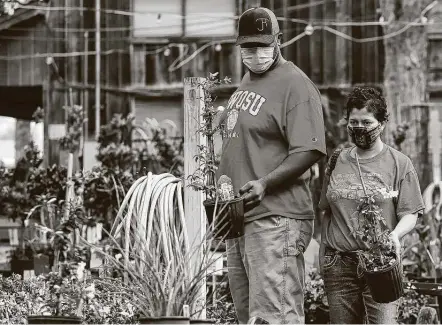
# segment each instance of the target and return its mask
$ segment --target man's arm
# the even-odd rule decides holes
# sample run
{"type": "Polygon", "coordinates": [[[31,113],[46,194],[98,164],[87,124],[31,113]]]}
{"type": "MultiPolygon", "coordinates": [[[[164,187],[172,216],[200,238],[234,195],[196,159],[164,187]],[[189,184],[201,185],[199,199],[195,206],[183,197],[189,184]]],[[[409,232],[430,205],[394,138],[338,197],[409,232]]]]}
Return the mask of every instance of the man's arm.
{"type": "Polygon", "coordinates": [[[297,179],[303,174],[315,163],[321,158],[324,154],[316,150],[311,150],[309,151],[295,152],[291,154],[275,169],[267,175],[258,180],[249,182],[242,187],[239,192],[241,194],[248,192],[244,198],[245,204],[254,206],[260,203],[266,192],[271,192],[279,187],[288,181],[292,182],[297,179]]]}
{"type": "Polygon", "coordinates": [[[273,171],[259,180],[263,185],[266,190],[271,192],[274,189],[276,189],[288,181],[289,182],[293,181],[297,179],[309,169],[315,163],[324,155],[322,153],[316,150],[309,150],[311,151],[297,152],[291,154],[273,171]]]}

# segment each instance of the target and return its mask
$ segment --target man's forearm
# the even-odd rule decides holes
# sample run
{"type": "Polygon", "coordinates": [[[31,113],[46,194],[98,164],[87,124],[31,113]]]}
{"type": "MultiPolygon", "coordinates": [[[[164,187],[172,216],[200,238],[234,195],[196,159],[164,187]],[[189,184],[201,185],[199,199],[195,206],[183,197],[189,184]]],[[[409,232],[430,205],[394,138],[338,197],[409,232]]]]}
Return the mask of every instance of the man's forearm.
{"type": "Polygon", "coordinates": [[[324,155],[320,152],[315,150],[311,150],[313,151],[298,152],[290,155],[273,171],[259,180],[262,183],[266,190],[269,190],[280,187],[282,185],[287,184],[287,182],[292,182],[297,179],[303,174],[315,163],[324,155]]]}

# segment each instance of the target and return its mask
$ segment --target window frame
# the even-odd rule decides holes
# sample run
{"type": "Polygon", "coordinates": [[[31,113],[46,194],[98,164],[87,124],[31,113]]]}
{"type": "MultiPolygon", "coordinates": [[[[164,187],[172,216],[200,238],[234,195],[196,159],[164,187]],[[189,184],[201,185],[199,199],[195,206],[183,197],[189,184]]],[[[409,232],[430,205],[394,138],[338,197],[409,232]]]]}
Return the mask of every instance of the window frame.
{"type": "MultiPolygon", "coordinates": [[[[186,36],[186,18],[187,0],[180,0],[181,8],[181,34],[176,36],[168,36],[164,37],[158,36],[134,36],[134,29],[131,30],[130,37],[130,42],[134,44],[167,44],[173,42],[179,42],[212,41],[230,39],[230,38],[235,39],[235,34],[228,36],[229,35],[219,36],[212,36],[208,35],[202,36],[186,36]]],[[[234,2],[235,10],[234,15],[239,16],[242,11],[243,4],[243,0],[228,0],[234,2]]],[[[141,0],[131,0],[131,11],[134,13],[135,1],[143,1],[141,0]]],[[[133,14],[130,19],[132,28],[135,28],[135,20],[133,14]]],[[[238,23],[236,18],[234,24],[238,23]]]]}

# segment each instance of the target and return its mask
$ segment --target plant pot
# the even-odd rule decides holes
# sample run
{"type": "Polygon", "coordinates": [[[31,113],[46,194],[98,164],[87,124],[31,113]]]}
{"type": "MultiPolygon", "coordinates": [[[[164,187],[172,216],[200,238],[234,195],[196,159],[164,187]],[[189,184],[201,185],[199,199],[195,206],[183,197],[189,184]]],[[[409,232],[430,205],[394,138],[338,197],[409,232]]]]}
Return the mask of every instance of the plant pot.
{"type": "Polygon", "coordinates": [[[321,305],[317,307],[316,312],[316,324],[329,324],[330,322],[329,307],[321,305]]]}
{"type": "Polygon", "coordinates": [[[46,274],[50,272],[51,268],[50,258],[48,255],[42,254],[36,254],[38,255],[34,255],[34,267],[35,275],[37,276],[41,274],[46,274]]]}
{"type": "Polygon", "coordinates": [[[367,283],[374,301],[381,303],[387,303],[395,301],[401,297],[404,293],[404,287],[402,275],[402,267],[397,258],[396,262],[388,267],[378,271],[370,271],[364,270],[364,277],[367,283]]]}
{"type": "MultiPolygon", "coordinates": [[[[430,307],[433,307],[437,312],[439,318],[439,320],[442,314],[442,283],[417,282],[411,282],[410,284],[412,289],[419,293],[420,294],[425,295],[432,296],[437,298],[437,304],[430,304],[430,307]]],[[[434,278],[426,278],[426,280],[430,280],[434,281],[434,278]]]]}
{"type": "Polygon", "coordinates": [[[217,206],[215,219],[214,221],[215,200],[205,200],[203,204],[204,204],[206,215],[210,225],[213,225],[214,237],[218,239],[231,239],[240,237],[244,235],[244,205],[243,198],[236,198],[229,201],[223,201],[219,200],[217,206]],[[222,213],[218,212],[222,210],[222,213]]]}
{"type": "Polygon", "coordinates": [[[24,271],[27,270],[33,270],[34,268],[34,260],[32,259],[15,259],[15,258],[11,260],[11,272],[20,275],[22,278],[24,275],[24,271]]]}
{"type": "Polygon", "coordinates": [[[36,315],[32,316],[28,316],[27,318],[28,324],[80,324],[82,323],[82,319],[78,317],[62,316],[43,316],[36,315]]]}
{"type": "Polygon", "coordinates": [[[143,317],[139,319],[139,323],[142,324],[173,324],[186,325],[190,324],[190,321],[188,317],[174,316],[169,316],[167,317],[143,317]]]}
{"type": "Polygon", "coordinates": [[[216,320],[212,319],[191,319],[190,322],[190,324],[196,324],[211,325],[216,324],[216,320]]]}

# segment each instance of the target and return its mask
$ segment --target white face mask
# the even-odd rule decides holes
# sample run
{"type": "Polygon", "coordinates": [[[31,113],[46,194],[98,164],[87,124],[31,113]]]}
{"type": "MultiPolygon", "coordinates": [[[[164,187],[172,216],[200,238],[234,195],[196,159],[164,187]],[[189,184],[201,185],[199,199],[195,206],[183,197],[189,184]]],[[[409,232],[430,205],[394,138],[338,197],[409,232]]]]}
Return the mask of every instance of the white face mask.
{"type": "Polygon", "coordinates": [[[257,74],[263,73],[268,70],[274,61],[274,49],[273,45],[272,47],[267,47],[245,48],[241,48],[241,54],[243,63],[247,66],[248,69],[257,74]]]}

